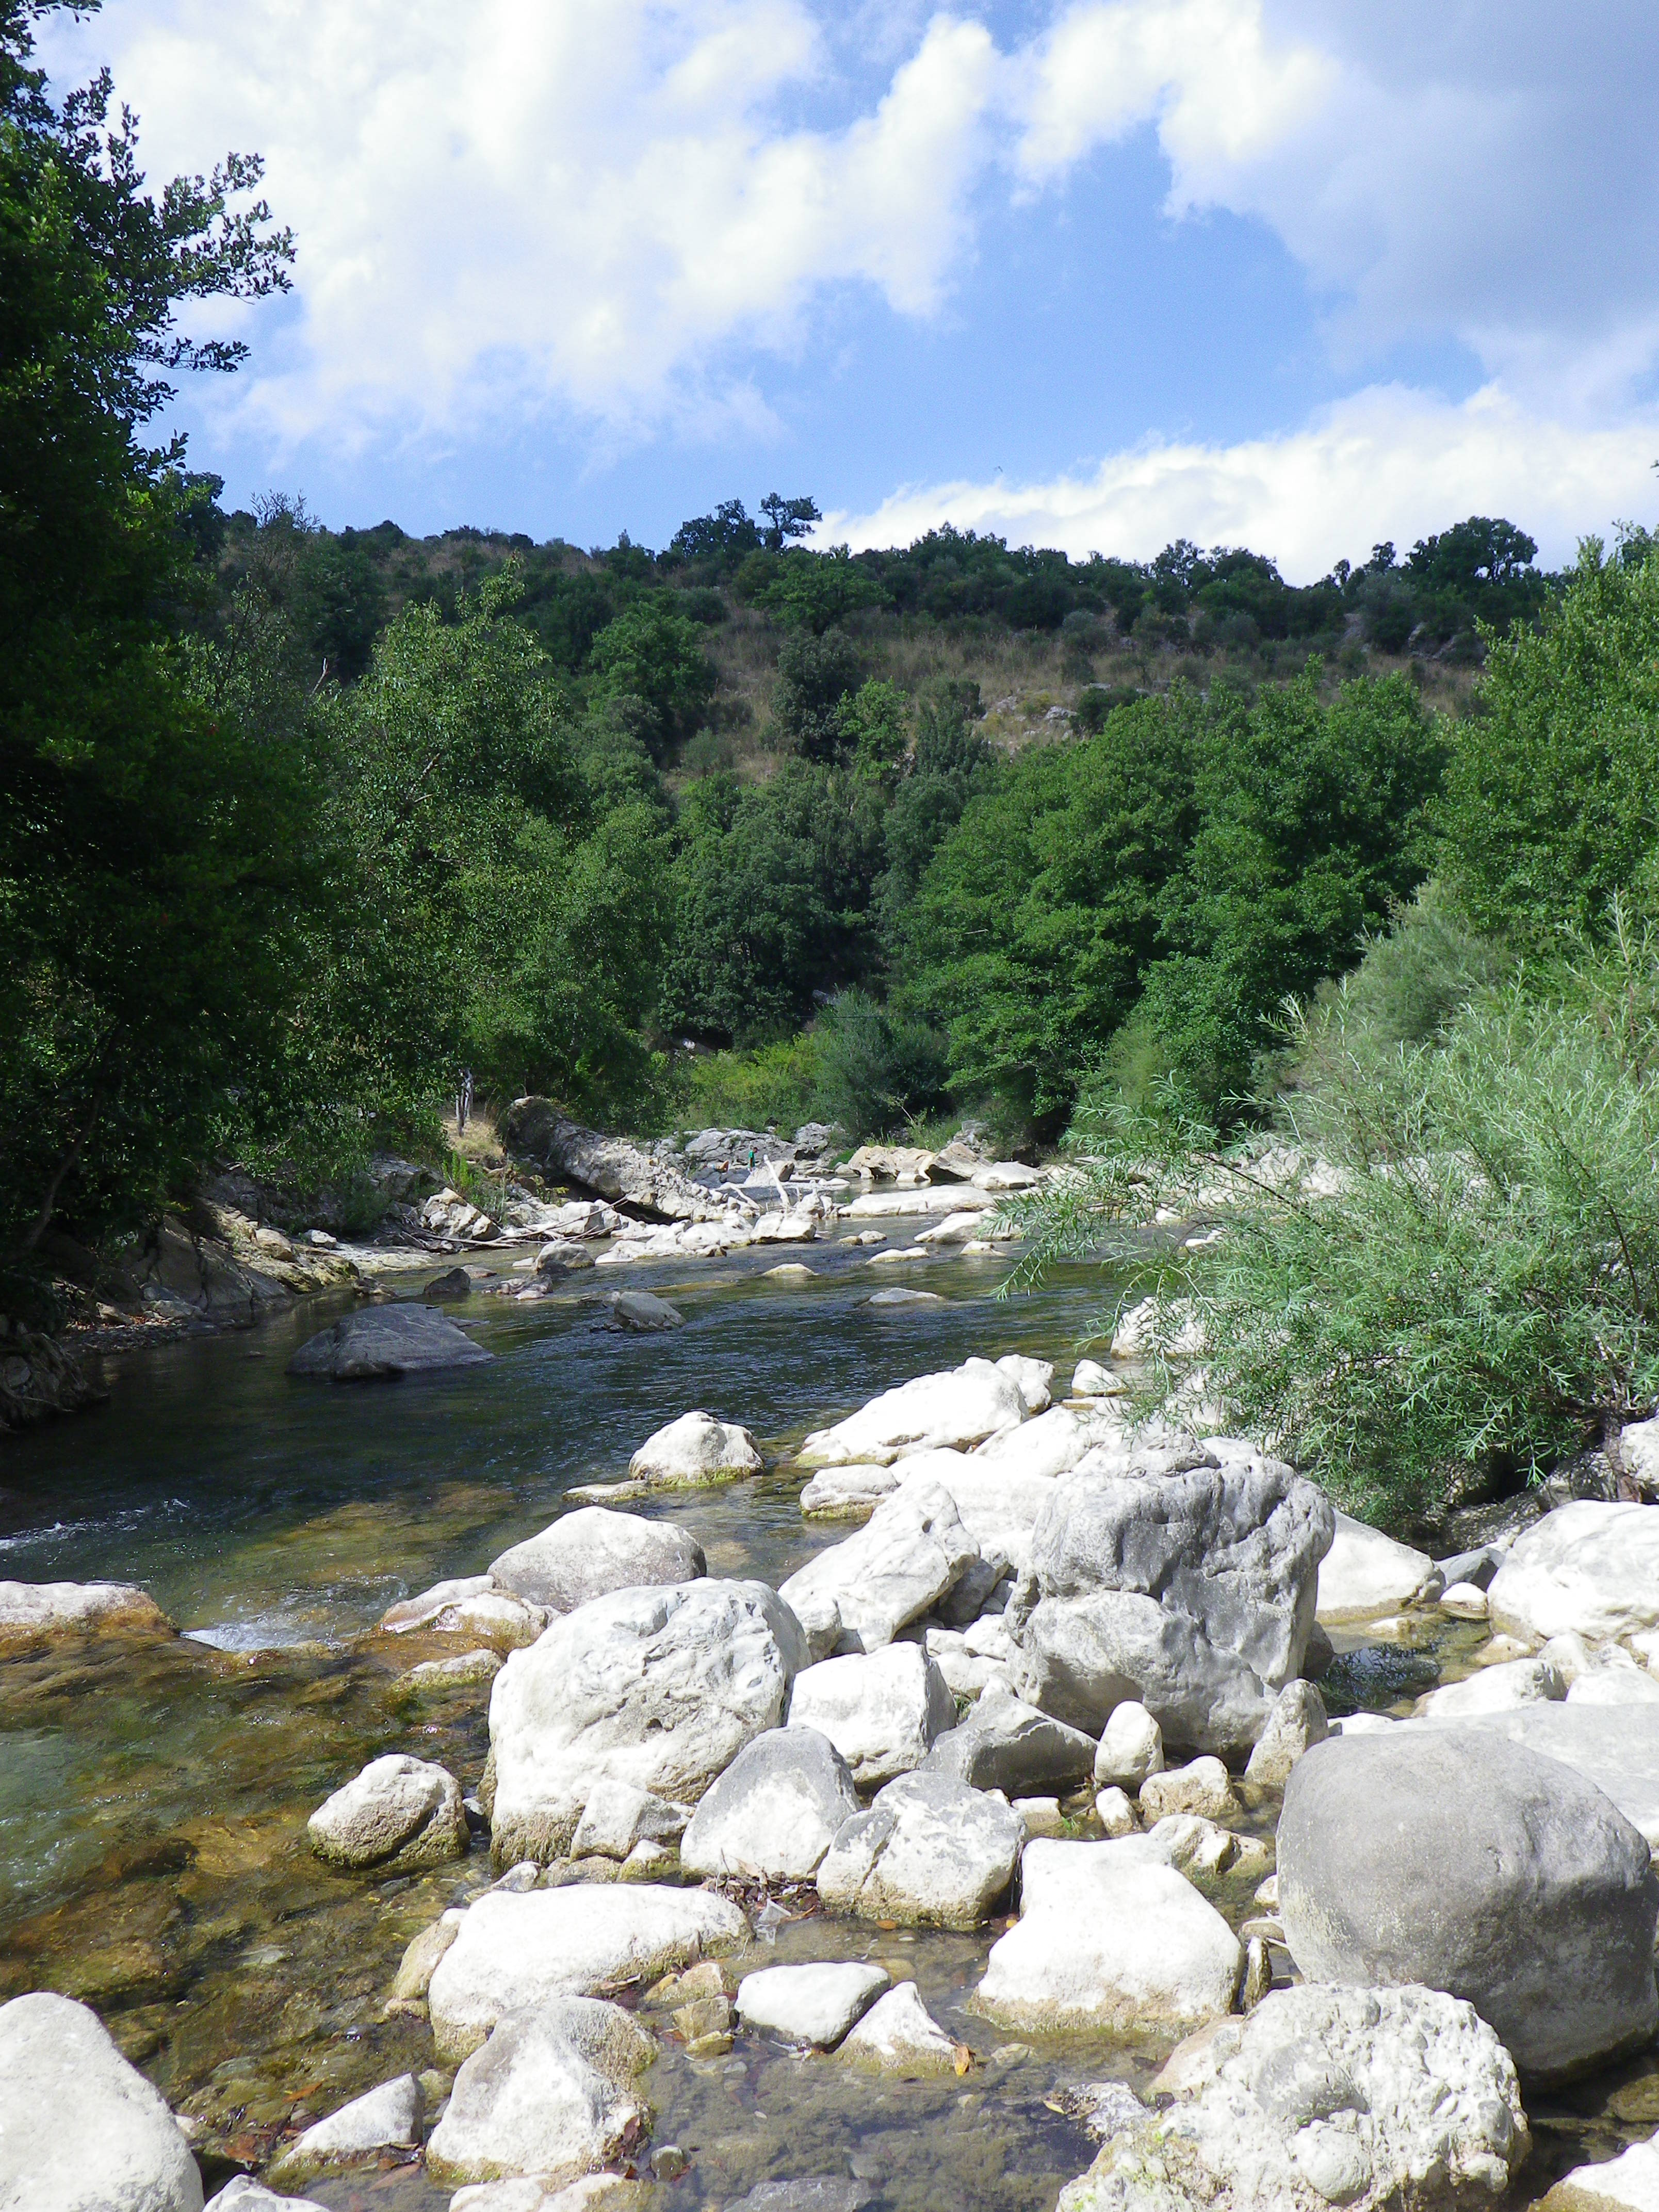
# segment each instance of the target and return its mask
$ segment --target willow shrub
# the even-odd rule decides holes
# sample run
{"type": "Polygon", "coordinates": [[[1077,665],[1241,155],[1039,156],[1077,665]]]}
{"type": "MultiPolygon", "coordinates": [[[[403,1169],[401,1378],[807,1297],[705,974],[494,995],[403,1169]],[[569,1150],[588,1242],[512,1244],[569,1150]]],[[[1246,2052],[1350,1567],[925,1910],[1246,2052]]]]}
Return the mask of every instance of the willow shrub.
{"type": "Polygon", "coordinates": [[[1074,1179],[1025,1214],[1036,1241],[1011,1287],[1032,1279],[1055,1259],[1105,1247],[1131,1295],[1156,1291],[1154,1389],[1168,1388],[1175,1332],[1194,1310],[1205,1328],[1206,1390],[1243,1429],[1267,1437],[1367,1518],[1432,1521],[1460,1498],[1537,1478],[1659,1395],[1659,945],[1619,929],[1613,947],[1570,969],[1542,994],[1524,977],[1471,1000],[1434,1042],[1382,1049],[1346,993],[1296,1022],[1295,1054],[1306,1088],[1280,1105],[1285,1141],[1265,1155],[1219,1150],[1211,1131],[1118,1114],[1087,1133],[1074,1179]],[[1155,1219],[1214,1213],[1223,1233],[1194,1250],[1147,1240],[1155,1219]]]}

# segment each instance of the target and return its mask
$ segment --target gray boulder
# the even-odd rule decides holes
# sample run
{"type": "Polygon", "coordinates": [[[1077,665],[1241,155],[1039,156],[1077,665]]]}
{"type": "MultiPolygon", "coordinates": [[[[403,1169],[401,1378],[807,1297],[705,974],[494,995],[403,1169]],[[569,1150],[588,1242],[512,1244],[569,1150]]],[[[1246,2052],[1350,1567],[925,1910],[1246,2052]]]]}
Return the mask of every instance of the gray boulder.
{"type": "Polygon", "coordinates": [[[613,1589],[687,1583],[707,1574],[703,1547],[689,1532],[675,1524],[593,1506],[569,1511],[537,1535],[509,1548],[491,1563],[489,1573],[497,1585],[553,1613],[566,1613],[613,1589]]]}
{"type": "Polygon", "coordinates": [[[289,1360],[286,1372],[295,1377],[348,1381],[396,1378],[408,1374],[482,1364],[492,1357],[445,1315],[422,1304],[375,1306],[343,1316],[308,1340],[289,1360]]]}
{"type": "Polygon", "coordinates": [[[85,2006],[56,1994],[38,1991],[0,2006],[0,2207],[16,2212],[202,2212],[203,2191],[199,2172],[171,2111],[159,2093],[124,2058],[95,2014],[85,2006]]]}
{"type": "Polygon", "coordinates": [[[717,1878],[732,1876],[770,1881],[810,1881],[842,1825],[859,1810],[859,1799],[848,1765],[830,1739],[815,1729],[803,1725],[767,1731],[747,1744],[703,1796],[681,1841],[681,1864],[694,1874],[717,1878]]]}
{"type": "Polygon", "coordinates": [[[923,1771],[949,1777],[980,1790],[1000,1790],[1011,1797],[1067,1788],[1089,1778],[1097,1749],[1090,1736],[1016,1698],[987,1695],[965,1720],[939,1739],[929,1753],[923,1771]]]}
{"type": "Polygon", "coordinates": [[[1328,1735],[1328,1720],[1322,1699],[1314,1685],[1299,1679],[1288,1683],[1282,1691],[1249,1757],[1245,1779],[1257,1787],[1283,1789],[1291,1769],[1308,1750],[1328,1735]]]}
{"type": "Polygon", "coordinates": [[[548,2185],[572,2181],[617,2156],[649,2123],[648,2109],[630,2086],[656,2055],[653,2039],[620,2006],[591,1997],[564,1996],[505,2015],[485,2043],[462,2063],[445,2112],[427,2146],[426,2168],[433,2179],[450,2187],[532,2173],[548,2185]]]}
{"type": "Polygon", "coordinates": [[[532,1647],[513,1654],[491,1689],[490,1735],[496,1779],[492,1824],[496,1860],[550,1859],[568,1850],[589,1796],[602,1779],[621,1780],[674,1802],[694,1803],[751,1738],[781,1724],[793,1680],[808,1661],[805,1638],[789,1607],[763,1583],[705,1579],[655,1589],[624,1589],[592,1601],[554,1622],[532,1647]]]}
{"type": "Polygon", "coordinates": [[[779,1595],[797,1612],[811,1642],[813,1659],[825,1658],[836,1650],[872,1651],[891,1642],[901,1628],[920,1617],[952,1589],[980,1554],[948,1492],[936,1484],[916,1482],[883,1501],[858,1534],[819,1553],[783,1583],[779,1595]]]}
{"type": "Polygon", "coordinates": [[[641,1291],[610,1292],[604,1300],[612,1325],[623,1329],[647,1333],[659,1333],[684,1326],[684,1317],[676,1307],[653,1294],[641,1291]]]}
{"type": "Polygon", "coordinates": [[[1010,1888],[1024,1838],[1024,1822],[1007,1805],[945,1775],[917,1773],[900,1777],[880,1791],[869,1809],[847,1820],[817,1871],[818,1893],[824,1905],[872,1920],[895,1920],[905,1924],[969,1928],[988,1918],[1010,1888]]]}
{"type": "Polygon", "coordinates": [[[330,1863],[349,1868],[411,1872],[466,1854],[470,1834],[459,1784],[443,1767],[403,1754],[388,1754],[369,1762],[356,1777],[331,1795],[311,1816],[307,1828],[313,1849],[330,1863]]]}
{"type": "Polygon", "coordinates": [[[1360,1990],[1309,1984],[1271,1993],[1243,2019],[1224,2021],[1181,2046],[1155,2087],[1175,2089],[1174,2106],[1115,2131],[1089,2172],[1061,2191],[1058,2212],[1191,2212],[1248,2204],[1286,2212],[1324,2212],[1334,2203],[1360,2212],[1441,2212],[1505,2197],[1530,2146],[1513,2063],[1492,2032],[1469,2005],[1425,1989],[1360,1990]]]}
{"type": "Polygon", "coordinates": [[[1437,1717],[1394,1724],[1412,1732],[1431,1727],[1465,1729],[1504,1739],[1574,1769],[1607,1796],[1659,1853],[1659,1711],[1649,1706],[1611,1708],[1573,1700],[1561,1703],[1533,1703],[1516,1709],[1442,1721],[1437,1717]]]}
{"type": "Polygon", "coordinates": [[[1253,1455],[1218,1464],[1211,1455],[1191,1449],[1159,1453],[1157,1472],[1091,1473],[1087,1462],[1060,1481],[1033,1532],[1030,1570],[1020,1578],[1005,1618],[1014,1643],[1012,1686],[1024,1700],[1097,1736],[1118,1703],[1137,1699],[1154,1715],[1168,1742],[1205,1752],[1248,1750],[1262,1730],[1280,1690],[1299,1674],[1311,1626],[1319,1564],[1332,1540],[1333,1510],[1321,1493],[1280,1462],[1253,1455]]]}
{"type": "Polygon", "coordinates": [[[1395,1729],[1379,1735],[1332,1739],[1312,1748],[1291,1772],[1278,1838],[1279,1905],[1291,1954],[1309,1980],[1376,1985],[1420,1984],[1468,2000],[1497,2033],[1525,2076],[1547,2083],[1651,2040],[1659,2024],[1652,1956],[1659,1891],[1647,1842],[1601,1791],[1566,1766],[1472,1730],[1395,1729]]]}

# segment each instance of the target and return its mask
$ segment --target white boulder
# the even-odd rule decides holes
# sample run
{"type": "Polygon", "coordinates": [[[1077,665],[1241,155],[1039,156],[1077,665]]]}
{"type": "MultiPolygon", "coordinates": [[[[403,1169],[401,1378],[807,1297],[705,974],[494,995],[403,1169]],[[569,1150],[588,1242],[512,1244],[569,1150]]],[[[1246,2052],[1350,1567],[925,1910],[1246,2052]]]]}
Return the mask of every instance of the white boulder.
{"type": "Polygon", "coordinates": [[[957,1724],[955,1700],[938,1666],[915,1644],[891,1644],[876,1651],[833,1657],[804,1669],[794,1680],[787,1725],[816,1730],[827,1738],[847,1764],[855,1785],[868,1790],[921,1765],[937,1738],[957,1724]]]}
{"type": "Polygon", "coordinates": [[[871,1651],[891,1642],[900,1629],[927,1611],[951,1589],[979,1554],[949,1493],[934,1483],[905,1487],[878,1507],[863,1530],[816,1556],[783,1583],[779,1595],[799,1615],[818,1659],[837,1649],[871,1651]]]}
{"type": "Polygon", "coordinates": [[[890,1981],[884,1970],[873,1965],[848,1962],[780,1966],[750,1974],[740,1983],[736,1997],[737,2014],[746,2027],[775,2034],[793,2043],[829,2049],[838,2044],[890,1981]]]}
{"type": "Polygon", "coordinates": [[[174,1626],[148,1592],[136,1586],[106,1582],[33,1583],[0,1580],[0,1649],[67,1635],[174,1634],[174,1626]]]}
{"type": "Polygon", "coordinates": [[[556,1997],[593,1993],[634,1981],[651,1982],[703,1956],[732,1949],[748,1937],[748,1923],[737,1905],[712,1893],[647,1884],[580,1884],[544,1890],[486,1892],[460,1918],[453,1941],[433,1970],[427,1996],[439,2058],[457,2061],[477,2047],[503,2015],[556,1997]]]}
{"type": "Polygon", "coordinates": [[[665,1487],[689,1486],[720,1482],[760,1473],[764,1462],[751,1432],[699,1409],[683,1415],[654,1433],[637,1449],[629,1463],[629,1479],[665,1487]]]}
{"type": "Polygon", "coordinates": [[[1223,1917],[1173,1868],[1127,1856],[1135,1838],[1121,1843],[1079,1844],[1039,1839],[1026,1846],[1021,1866],[1021,1919],[993,1948],[975,2000],[977,2008],[1003,2026],[1048,2032],[1085,2030],[1125,2032],[1155,2027],[1194,2029],[1231,2011],[1245,1962],[1241,1945],[1223,1917]]]}
{"type": "Polygon", "coordinates": [[[1100,1737],[1093,1767],[1097,1787],[1117,1786],[1136,1792],[1147,1778],[1162,1772],[1165,1764],[1162,1732],[1157,1719],[1137,1700],[1127,1699],[1114,1709],[1100,1737]]]}
{"type": "Polygon", "coordinates": [[[591,1997],[553,1998],[501,2017],[485,2043],[462,2063],[446,2109],[427,2146],[426,2167],[432,2179],[448,2186],[531,2174],[546,2185],[572,2181],[619,2154],[648,2124],[649,2111],[630,2086],[656,2055],[653,2039],[621,2007],[591,1997]]]}
{"type": "Polygon", "coordinates": [[[310,1816],[308,1832],[313,1849],[330,1863],[356,1869],[416,1870],[466,1854],[469,1845],[469,1831],[459,1783],[443,1767],[403,1754],[387,1754],[369,1762],[351,1781],[335,1792],[310,1816]]]}
{"type": "Polygon", "coordinates": [[[817,1869],[817,1886],[824,1905],[871,1920],[959,1928],[974,1927],[989,1916],[1009,1889],[1025,1836],[1022,1821],[1002,1800],[945,1775],[925,1772],[900,1777],[881,1790],[870,1808],[847,1820],[817,1869]]]}
{"type": "Polygon", "coordinates": [[[703,1547],[688,1531],[673,1523],[589,1505],[565,1514],[538,1534],[509,1548],[491,1563],[490,1574],[496,1585],[551,1613],[562,1613],[617,1589],[686,1583],[706,1574],[703,1547]]]}
{"type": "Polygon", "coordinates": [[[811,1880],[843,1822],[860,1809],[852,1775],[834,1742],[813,1728],[795,1723],[757,1736],[747,1744],[703,1796],[681,1841],[681,1864],[694,1874],[716,1878],[734,1877],[772,1882],[811,1880]]]}
{"type": "Polygon", "coordinates": [[[962,1449],[980,1443],[1001,1430],[1018,1425],[1026,1417],[1025,1398],[1018,1382],[990,1362],[972,1358],[957,1370],[916,1378],[886,1392],[834,1427],[808,1436],[798,1456],[802,1466],[813,1467],[863,1462],[890,1462],[908,1452],[925,1449],[962,1449]]]}
{"type": "Polygon", "coordinates": [[[1362,1522],[1337,1511],[1334,1541],[1320,1565],[1315,1617],[1324,1626],[1376,1617],[1401,1611],[1422,1595],[1436,1573],[1435,1563],[1427,1554],[1399,1542],[1362,1522]]]}
{"type": "Polygon", "coordinates": [[[999,1358],[995,1364],[1000,1370],[1015,1381],[1022,1394],[1027,1413],[1031,1415],[1041,1415],[1050,1406],[1050,1388],[1054,1372],[1054,1363],[1018,1354],[1008,1354],[999,1358]]]}
{"type": "Polygon", "coordinates": [[[375,2157],[383,2150],[416,2148],[421,2146],[425,2100],[419,2079],[412,2074],[406,2074],[383,2083],[309,2127],[285,2150],[272,2169],[273,2178],[285,2183],[302,2180],[308,2175],[375,2157]]]}
{"type": "Polygon", "coordinates": [[[927,2013],[914,1980],[899,1984],[879,1997],[839,2045],[839,2056],[859,2064],[896,2075],[912,2077],[953,2074],[957,2069],[957,2048],[927,2013]]]}
{"type": "Polygon", "coordinates": [[[601,1779],[622,1780],[674,1802],[694,1802],[750,1738],[781,1723],[793,1680],[809,1659],[805,1638],[789,1606],[762,1583],[705,1579],[678,1585],[613,1591],[556,1620],[534,1647],[514,1654],[493,1683],[489,1732],[497,1778],[492,1824],[496,1860],[549,1859],[567,1850],[590,1796],[601,1779]]]}
{"type": "Polygon", "coordinates": [[[36,1991],[0,2006],[0,2205],[21,2212],[202,2212],[203,2191],[199,2172],[172,2112],[160,2094],[122,2055],[89,2008],[56,1994],[36,1991]]]}
{"type": "Polygon", "coordinates": [[[1620,1639],[1659,1627],[1659,1506],[1574,1500],[1554,1510],[1516,1540],[1487,1589],[1489,1613],[1494,1630],[1535,1643],[1574,1631],[1591,1644],[1620,1639]]]}

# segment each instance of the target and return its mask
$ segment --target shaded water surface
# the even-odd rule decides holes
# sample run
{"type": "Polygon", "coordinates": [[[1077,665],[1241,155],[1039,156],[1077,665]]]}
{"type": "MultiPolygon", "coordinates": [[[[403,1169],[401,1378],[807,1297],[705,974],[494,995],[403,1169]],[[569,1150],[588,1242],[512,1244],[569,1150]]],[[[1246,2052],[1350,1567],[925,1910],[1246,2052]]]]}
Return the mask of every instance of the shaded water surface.
{"type": "MultiPolygon", "coordinates": [[[[108,1406],[8,1445],[0,1459],[0,1578],[142,1581],[190,1635],[157,1645],[66,1647],[0,1663],[0,1997],[52,1987],[94,2004],[123,2047],[192,2123],[210,2182],[259,2161],[296,2125],[395,2073],[433,2066],[426,2025],[381,2012],[404,1945],[440,1911],[489,1883],[483,1855],[435,1874],[374,1881],[327,1871],[305,1846],[307,1814],[369,1756],[399,1750],[440,1760],[475,1787],[488,1747],[484,1687],[416,1698],[397,1680],[417,1653],[367,1633],[392,1601],[442,1577],[481,1571],[499,1551],[546,1525],[572,1484],[618,1477],[646,1435],[694,1405],[750,1426],[774,1460],[881,1389],[975,1353],[1033,1352],[1068,1366],[1101,1296],[1097,1274],[1065,1272],[1039,1298],[997,1304],[998,1262],[954,1259],[866,1273],[855,1250],[811,1247],[815,1280],[768,1280],[760,1257],[639,1271],[631,1279],[674,1300],[687,1326],[663,1335],[605,1327],[595,1298],[631,1276],[606,1269],[559,1299],[526,1307],[477,1297],[463,1311],[492,1364],[402,1384],[334,1388],[289,1382],[284,1362],[329,1312],[318,1304],[255,1332],[194,1340],[110,1361],[108,1406]],[[901,1281],[942,1291],[945,1304],[872,1309],[869,1291],[901,1281]]],[[[1166,2047],[1012,2041],[966,2009],[997,1927],[969,1936],[886,1929],[808,1917],[734,1965],[866,1956],[918,1983],[930,2010],[975,2056],[962,2079],[894,2084],[744,2036],[726,2057],[693,2061],[669,2039],[647,2081],[655,2144],[678,2144],[690,2166],[659,2194],[664,2212],[702,2212],[768,2179],[832,2173],[865,2180],[892,2212],[1045,2212],[1094,2148],[1066,2109],[1067,2086],[1107,2076],[1144,2086],[1166,2047]]],[[[711,1572],[779,1581],[840,1530],[808,1530],[798,1513],[801,1475],[779,1465],[755,1481],[635,1506],[683,1521],[704,1541],[711,1572]]],[[[1540,2112],[1541,2174],[1659,2117],[1659,2082],[1639,2066],[1540,2112]]],[[[428,2212],[449,2200],[416,2169],[311,2184],[324,2204],[428,2212]]],[[[1350,1700],[1383,1705],[1402,1696],[1397,1668],[1347,1665],[1350,1700]]],[[[1214,1893],[1235,1924],[1249,1911],[1254,1877],[1214,1893]]]]}

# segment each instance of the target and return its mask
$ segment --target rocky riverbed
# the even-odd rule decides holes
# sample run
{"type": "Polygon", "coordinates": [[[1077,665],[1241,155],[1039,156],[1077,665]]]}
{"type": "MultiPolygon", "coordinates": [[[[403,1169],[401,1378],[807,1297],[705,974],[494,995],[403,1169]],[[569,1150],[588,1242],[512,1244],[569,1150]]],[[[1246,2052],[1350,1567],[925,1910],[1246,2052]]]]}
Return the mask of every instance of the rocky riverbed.
{"type": "Polygon", "coordinates": [[[1657,2202],[1644,2142],[1659,2124],[1652,1847],[1659,1839],[1659,1507],[1577,1499],[1443,1562],[1359,1528],[1250,1441],[1125,1417],[1119,1362],[1067,1358],[1097,1287],[1080,1274],[1037,1301],[999,1307],[970,1257],[930,1260],[931,1301],[878,1306],[851,1224],[816,1236],[812,1276],[772,1276],[764,1249],[557,1280],[544,1297],[314,1310],[112,1366],[107,1407],[12,1450],[0,1514],[0,2080],[25,2124],[0,2131],[0,2203],[153,2207],[281,2201],[494,2212],[942,2208],[1594,2204],[1657,2202]]]}

